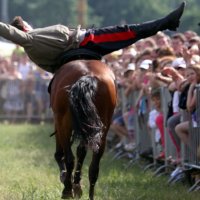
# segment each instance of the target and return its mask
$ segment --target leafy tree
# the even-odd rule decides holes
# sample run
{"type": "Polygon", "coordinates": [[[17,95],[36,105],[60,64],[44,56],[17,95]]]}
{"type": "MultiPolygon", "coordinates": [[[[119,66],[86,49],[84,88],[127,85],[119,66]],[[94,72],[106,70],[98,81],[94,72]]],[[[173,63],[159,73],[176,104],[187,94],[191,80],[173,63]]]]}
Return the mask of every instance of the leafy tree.
{"type": "Polygon", "coordinates": [[[12,18],[16,15],[21,15],[25,20],[30,21],[33,25],[38,27],[50,25],[59,23],[71,25],[76,23],[76,17],[74,14],[76,10],[76,4],[77,3],[72,0],[59,0],[55,1],[43,0],[10,0],[9,3],[9,9],[10,17],[12,18]]]}
{"type": "MultiPolygon", "coordinates": [[[[102,25],[106,26],[115,24],[126,23],[140,23],[146,21],[155,19],[164,16],[179,5],[183,1],[181,0],[176,1],[172,0],[164,0],[166,1],[160,0],[128,0],[124,1],[120,0],[112,0],[100,1],[88,0],[89,4],[93,9],[93,13],[100,17],[102,21],[102,25]]],[[[197,23],[200,22],[199,13],[200,7],[199,0],[188,0],[186,8],[183,16],[181,22],[180,31],[185,31],[189,29],[193,30],[200,33],[200,27],[197,26],[197,23]]]]}
{"type": "MultiPolygon", "coordinates": [[[[183,0],[164,0],[119,0],[87,0],[88,4],[87,15],[87,25],[85,26],[91,27],[93,24],[98,27],[103,26],[107,26],[116,24],[129,23],[139,23],[150,20],[156,19],[164,16],[180,4],[183,0]]],[[[10,21],[15,15],[20,15],[27,21],[32,23],[34,27],[41,27],[59,23],[72,27],[76,27],[78,23],[78,5],[77,3],[81,0],[7,0],[8,4],[8,10],[10,21]]],[[[196,25],[200,22],[199,12],[200,8],[199,0],[187,0],[187,6],[181,21],[180,31],[190,30],[194,30],[200,34],[200,27],[196,25]]]]}
{"type": "Polygon", "coordinates": [[[166,14],[168,9],[167,5],[162,3],[162,0],[154,0],[154,2],[152,5],[152,0],[128,0],[124,1],[118,0],[112,1],[114,0],[106,0],[106,4],[101,1],[97,1],[89,0],[89,4],[95,9],[95,13],[103,18],[103,22],[101,22],[105,25],[118,24],[121,22],[132,23],[139,23],[147,20],[156,18],[162,14],[162,12],[166,14]]]}

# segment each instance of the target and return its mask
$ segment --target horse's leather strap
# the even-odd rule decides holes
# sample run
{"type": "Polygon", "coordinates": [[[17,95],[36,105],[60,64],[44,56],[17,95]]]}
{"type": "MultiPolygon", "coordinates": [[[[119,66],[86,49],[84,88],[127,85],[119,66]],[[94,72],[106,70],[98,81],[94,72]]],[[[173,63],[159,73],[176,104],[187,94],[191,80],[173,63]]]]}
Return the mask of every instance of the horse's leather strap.
{"type": "Polygon", "coordinates": [[[74,60],[86,59],[90,59],[91,61],[91,59],[100,60],[102,59],[102,55],[99,54],[95,52],[88,49],[80,48],[78,49],[73,49],[63,53],[60,58],[60,66],[61,66],[66,63],[74,60]]]}

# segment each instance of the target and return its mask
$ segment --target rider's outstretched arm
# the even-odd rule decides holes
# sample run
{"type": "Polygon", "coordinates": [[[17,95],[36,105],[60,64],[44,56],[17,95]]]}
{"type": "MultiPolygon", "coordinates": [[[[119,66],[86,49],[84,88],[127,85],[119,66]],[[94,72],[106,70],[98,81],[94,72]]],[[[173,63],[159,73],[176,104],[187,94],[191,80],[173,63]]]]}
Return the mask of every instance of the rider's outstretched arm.
{"type": "Polygon", "coordinates": [[[29,34],[22,31],[18,29],[11,25],[3,23],[4,22],[0,22],[0,36],[10,41],[12,41],[12,42],[21,46],[24,47],[31,38],[31,36],[29,34]]]}

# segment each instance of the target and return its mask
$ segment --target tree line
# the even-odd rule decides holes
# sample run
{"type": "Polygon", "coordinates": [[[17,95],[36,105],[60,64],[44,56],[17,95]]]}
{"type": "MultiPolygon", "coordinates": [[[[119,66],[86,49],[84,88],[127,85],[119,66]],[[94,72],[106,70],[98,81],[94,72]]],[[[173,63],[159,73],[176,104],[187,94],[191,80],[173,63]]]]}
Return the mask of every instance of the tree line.
{"type": "MultiPolygon", "coordinates": [[[[82,1],[87,4],[87,9],[81,11],[85,13],[85,28],[96,26],[96,27],[105,26],[128,23],[139,23],[150,20],[156,19],[164,16],[179,5],[183,1],[181,0],[135,0],[98,0],[56,0],[58,1],[50,0],[0,0],[1,2],[0,7],[1,5],[0,11],[2,8],[2,2],[7,1],[8,5],[7,7],[9,19],[10,21],[15,15],[20,15],[35,27],[41,27],[55,24],[60,23],[72,27],[76,27],[80,22],[79,13],[81,9],[79,3],[82,1]]],[[[182,18],[182,22],[179,31],[194,30],[200,34],[200,26],[198,26],[200,19],[199,13],[200,7],[199,0],[186,0],[187,6],[184,14],[182,18]]]]}

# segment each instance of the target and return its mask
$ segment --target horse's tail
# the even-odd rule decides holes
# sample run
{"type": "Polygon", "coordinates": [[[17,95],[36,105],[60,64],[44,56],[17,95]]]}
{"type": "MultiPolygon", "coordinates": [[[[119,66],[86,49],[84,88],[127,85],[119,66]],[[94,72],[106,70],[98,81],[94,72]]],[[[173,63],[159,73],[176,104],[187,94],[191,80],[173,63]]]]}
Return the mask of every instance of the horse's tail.
{"type": "Polygon", "coordinates": [[[72,120],[74,132],[73,137],[74,135],[74,139],[79,138],[80,138],[86,141],[93,151],[98,151],[101,140],[103,128],[103,124],[98,114],[98,112],[94,103],[94,100],[98,85],[98,79],[92,76],[83,76],[74,84],[72,86],[69,92],[69,99],[70,107],[72,115],[72,120]]]}

